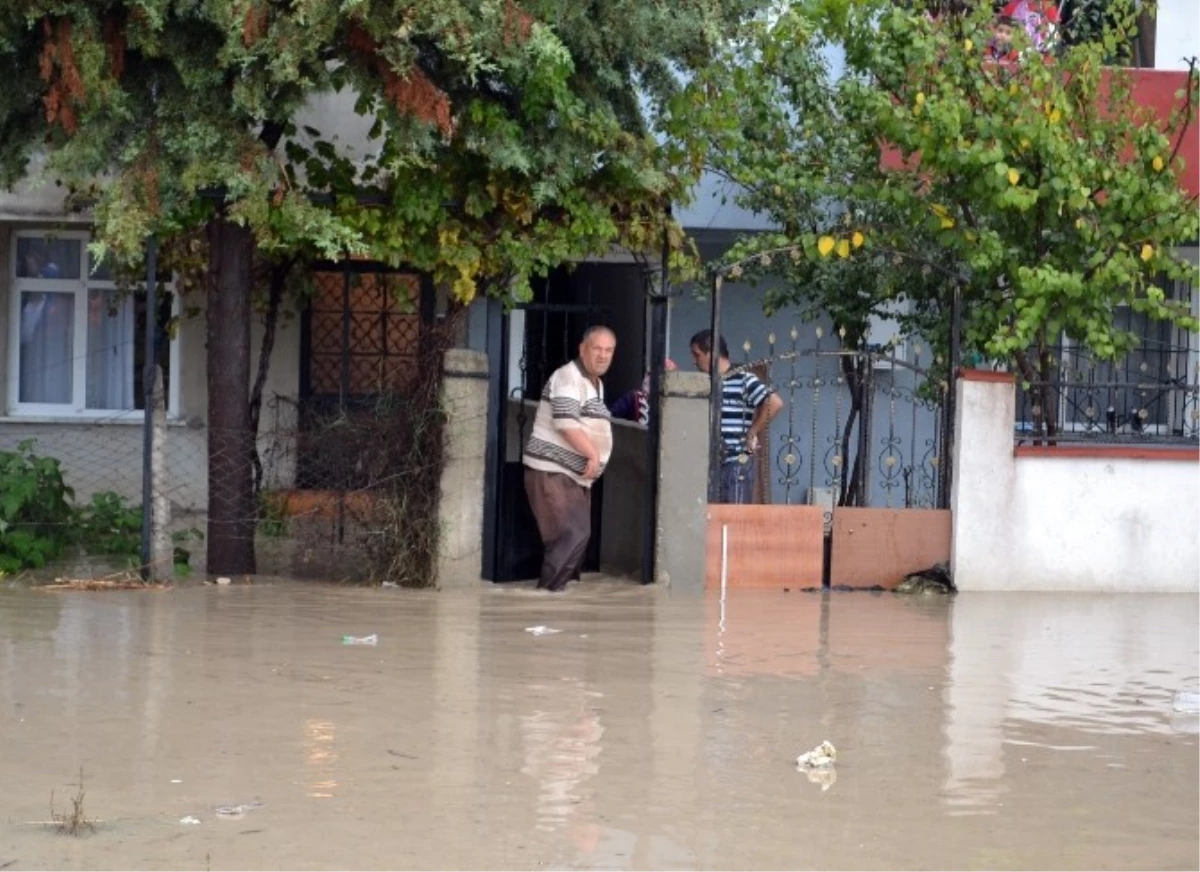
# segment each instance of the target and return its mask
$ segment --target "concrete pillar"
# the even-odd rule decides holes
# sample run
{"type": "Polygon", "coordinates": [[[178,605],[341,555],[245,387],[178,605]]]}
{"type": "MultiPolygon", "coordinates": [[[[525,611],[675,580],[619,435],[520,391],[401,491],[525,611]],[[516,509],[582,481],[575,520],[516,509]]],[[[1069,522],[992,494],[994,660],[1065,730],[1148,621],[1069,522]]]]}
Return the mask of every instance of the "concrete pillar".
{"type": "Polygon", "coordinates": [[[444,465],[441,478],[439,516],[441,533],[437,571],[438,587],[479,584],[481,569],[487,414],[487,356],[482,352],[466,349],[450,349],[444,356],[441,401],[447,417],[444,441],[444,465]]]}
{"type": "Polygon", "coordinates": [[[683,372],[667,372],[664,377],[660,410],[661,431],[655,565],[655,582],[683,590],[703,592],[705,583],[705,541],[707,518],[707,475],[709,451],[709,377],[703,373],[683,372]]]}
{"type": "Polygon", "coordinates": [[[1014,496],[1013,425],[1015,418],[1015,388],[1012,374],[970,370],[961,373],[956,386],[956,413],[951,500],[952,520],[951,573],[959,590],[990,589],[1000,569],[995,555],[1007,553],[1011,545],[1012,531],[996,521],[1009,515],[1000,504],[1010,501],[1014,496]]]}

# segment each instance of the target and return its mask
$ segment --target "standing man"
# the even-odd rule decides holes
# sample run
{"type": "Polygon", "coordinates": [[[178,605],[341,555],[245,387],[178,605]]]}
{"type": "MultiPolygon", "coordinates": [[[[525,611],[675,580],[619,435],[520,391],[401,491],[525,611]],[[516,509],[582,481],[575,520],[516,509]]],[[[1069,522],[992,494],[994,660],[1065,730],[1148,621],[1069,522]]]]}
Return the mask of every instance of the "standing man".
{"type": "Polygon", "coordinates": [[[526,492],[546,551],[537,587],[555,592],[562,591],[570,579],[577,577],[591,533],[591,486],[603,472],[612,450],[612,429],[601,378],[611,365],[616,343],[615,334],[605,326],[591,326],[584,332],[578,358],[556,369],[543,389],[532,430],[524,451],[526,492]]]}
{"type": "MultiPolygon", "coordinates": [[[[751,502],[755,475],[755,454],[759,444],[759,436],[782,407],[782,401],[772,388],[747,370],[729,374],[730,365],[728,349],[723,336],[718,336],[718,366],[722,381],[721,420],[721,460],[718,502],[745,504],[751,502]]],[[[711,330],[701,330],[690,339],[690,349],[695,366],[704,373],[711,373],[713,344],[711,330]]]]}

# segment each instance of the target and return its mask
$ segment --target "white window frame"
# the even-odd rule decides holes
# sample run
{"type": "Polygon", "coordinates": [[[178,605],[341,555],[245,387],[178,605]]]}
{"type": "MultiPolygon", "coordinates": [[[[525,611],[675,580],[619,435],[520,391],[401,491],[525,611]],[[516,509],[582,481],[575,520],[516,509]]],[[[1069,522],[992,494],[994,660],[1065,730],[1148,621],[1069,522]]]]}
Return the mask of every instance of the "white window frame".
{"type": "MultiPolygon", "coordinates": [[[[129,420],[134,423],[144,419],[144,409],[90,409],[86,407],[87,341],[88,290],[113,290],[117,287],[113,281],[92,279],[88,276],[90,232],[79,230],[21,229],[11,233],[8,275],[9,297],[8,366],[6,415],[13,418],[34,418],[55,421],[129,420]],[[74,295],[72,402],[60,404],[20,402],[20,364],[21,294],[28,291],[69,292],[74,295]],[[80,241],[80,279],[18,278],[18,241],[22,239],[71,239],[80,241]]],[[[167,394],[167,418],[174,420],[179,417],[180,344],[177,338],[168,338],[170,377],[167,394]]],[[[173,282],[162,282],[159,287],[168,292],[173,292],[173,282]]],[[[179,299],[174,297],[173,316],[178,317],[180,310],[179,299]]]]}

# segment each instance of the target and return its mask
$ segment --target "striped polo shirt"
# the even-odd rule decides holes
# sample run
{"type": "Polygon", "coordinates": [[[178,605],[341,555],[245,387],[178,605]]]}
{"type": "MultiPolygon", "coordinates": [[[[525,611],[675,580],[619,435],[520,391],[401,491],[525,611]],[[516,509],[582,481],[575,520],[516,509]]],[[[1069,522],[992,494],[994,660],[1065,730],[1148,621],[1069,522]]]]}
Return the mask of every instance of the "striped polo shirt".
{"type": "Polygon", "coordinates": [[[531,433],[524,450],[523,464],[533,469],[567,474],[582,486],[591,487],[592,480],[583,478],[587,459],[575,451],[562,435],[562,430],[583,429],[599,454],[602,472],[610,457],[612,449],[612,435],[610,414],[604,400],[603,384],[599,380],[593,382],[577,359],[556,369],[543,389],[531,433]]]}
{"type": "Polygon", "coordinates": [[[739,371],[723,375],[721,417],[721,427],[723,455],[727,462],[734,459],[746,450],[745,439],[758,408],[775,391],[749,371],[739,371]]]}

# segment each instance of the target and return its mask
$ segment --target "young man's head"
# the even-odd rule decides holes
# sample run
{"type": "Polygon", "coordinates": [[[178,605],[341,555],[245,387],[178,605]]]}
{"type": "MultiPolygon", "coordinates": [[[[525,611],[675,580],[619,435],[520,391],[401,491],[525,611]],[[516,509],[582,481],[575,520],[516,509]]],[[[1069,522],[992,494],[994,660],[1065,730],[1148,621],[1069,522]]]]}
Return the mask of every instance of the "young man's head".
{"type": "MultiPolygon", "coordinates": [[[[692,358],[698,370],[707,373],[711,372],[712,356],[712,330],[705,329],[696,333],[689,342],[692,358]]],[[[728,359],[729,353],[727,345],[723,336],[718,336],[717,346],[720,358],[728,359]]]]}
{"type": "Polygon", "coordinates": [[[604,375],[610,367],[615,350],[616,338],[612,330],[603,326],[597,325],[585,329],[579,348],[579,359],[584,369],[591,377],[596,378],[604,375]]]}

